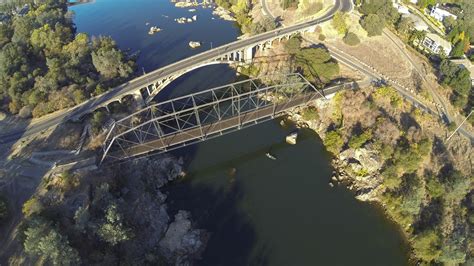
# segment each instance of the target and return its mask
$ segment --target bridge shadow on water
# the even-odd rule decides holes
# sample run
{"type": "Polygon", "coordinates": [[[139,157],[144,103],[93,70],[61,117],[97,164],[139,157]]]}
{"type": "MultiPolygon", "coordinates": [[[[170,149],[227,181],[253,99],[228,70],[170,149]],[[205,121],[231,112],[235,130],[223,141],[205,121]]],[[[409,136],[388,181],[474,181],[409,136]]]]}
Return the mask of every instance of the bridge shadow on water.
{"type": "MultiPolygon", "coordinates": [[[[210,239],[201,260],[196,265],[268,265],[267,255],[271,250],[266,246],[259,243],[256,231],[248,215],[242,211],[241,206],[245,193],[241,182],[235,172],[235,165],[241,165],[260,157],[271,149],[274,153],[288,145],[283,142],[261,148],[229,160],[216,162],[211,165],[188,174],[184,180],[179,180],[167,186],[163,191],[169,195],[168,202],[169,210],[171,215],[182,209],[191,211],[193,219],[197,228],[202,228],[210,232],[210,239]],[[196,177],[213,176],[217,173],[221,173],[223,169],[228,169],[227,174],[223,173],[217,178],[221,179],[216,183],[225,182],[222,186],[216,187],[207,183],[193,182],[196,177]]],[[[192,158],[189,154],[190,149],[194,155],[200,145],[194,145],[182,150],[174,151],[175,155],[186,154],[186,168],[191,163],[192,158]]]]}
{"type": "MultiPolygon", "coordinates": [[[[168,202],[170,216],[175,214],[179,210],[189,210],[192,214],[193,219],[197,228],[202,228],[211,233],[206,249],[197,265],[268,265],[268,259],[272,251],[268,245],[259,241],[256,228],[250,217],[242,208],[246,192],[237,168],[264,156],[268,152],[279,154],[282,149],[288,148],[288,144],[279,137],[277,143],[271,136],[261,145],[256,148],[248,150],[246,145],[240,149],[236,149],[229,145],[225,147],[221,143],[231,142],[238,139],[242,139],[242,133],[249,137],[261,130],[267,131],[270,122],[266,122],[260,125],[246,129],[247,133],[239,131],[217,139],[209,140],[210,144],[197,144],[170,152],[175,156],[184,158],[185,164],[185,169],[190,169],[185,178],[174,182],[163,189],[169,195],[168,202]],[[224,156],[210,159],[211,163],[202,165],[196,157],[202,157],[203,153],[200,149],[208,150],[204,145],[226,148],[233,151],[224,156]],[[194,168],[191,164],[198,165],[194,168]]],[[[290,131],[294,128],[292,124],[284,131],[290,131]]],[[[303,133],[301,140],[310,136],[303,133]]]]}

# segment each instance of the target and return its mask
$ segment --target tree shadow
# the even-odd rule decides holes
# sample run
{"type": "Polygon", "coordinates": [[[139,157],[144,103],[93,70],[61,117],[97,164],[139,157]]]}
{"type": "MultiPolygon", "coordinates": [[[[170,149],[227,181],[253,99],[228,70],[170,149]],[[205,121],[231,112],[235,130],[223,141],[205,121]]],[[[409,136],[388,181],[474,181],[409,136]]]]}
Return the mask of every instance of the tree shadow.
{"type": "Polygon", "coordinates": [[[406,131],[410,128],[413,127],[417,128],[415,129],[421,129],[420,124],[412,117],[410,113],[408,113],[404,112],[400,114],[400,125],[401,125],[403,130],[406,131]]]}
{"type": "Polygon", "coordinates": [[[15,129],[14,131],[2,139],[4,143],[1,147],[2,151],[0,161],[0,169],[7,173],[0,180],[0,194],[7,198],[9,209],[9,217],[4,223],[0,224],[0,260],[0,264],[8,264],[8,259],[19,250],[20,242],[18,238],[20,236],[18,228],[23,218],[22,209],[23,204],[34,195],[37,191],[46,174],[53,168],[53,164],[32,162],[31,158],[32,152],[43,151],[50,148],[53,149],[61,140],[58,136],[65,136],[65,132],[66,124],[56,127],[48,136],[42,134],[42,131],[36,131],[33,127],[33,134],[30,125],[15,129]],[[27,136],[33,140],[27,142],[23,139],[27,136]],[[13,156],[10,154],[16,150],[16,154],[13,156]]]}
{"type": "Polygon", "coordinates": [[[170,195],[168,200],[169,212],[172,217],[179,210],[183,209],[191,211],[193,220],[197,223],[196,227],[205,229],[210,232],[210,238],[201,260],[196,263],[196,265],[249,265],[254,260],[261,262],[266,261],[264,252],[259,253],[256,258],[252,258],[253,251],[257,240],[256,233],[254,228],[246,215],[242,212],[238,206],[243,197],[243,192],[238,180],[226,188],[220,188],[216,190],[206,185],[194,185],[189,181],[183,182],[175,182],[164,189],[165,192],[170,195]]]}

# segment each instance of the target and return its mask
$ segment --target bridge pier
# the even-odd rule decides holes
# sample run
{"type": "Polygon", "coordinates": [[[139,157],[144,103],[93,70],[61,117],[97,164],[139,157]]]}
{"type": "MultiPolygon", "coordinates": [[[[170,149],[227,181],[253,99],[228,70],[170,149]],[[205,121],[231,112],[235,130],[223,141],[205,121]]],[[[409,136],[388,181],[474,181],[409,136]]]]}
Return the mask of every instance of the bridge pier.
{"type": "Polygon", "coordinates": [[[244,52],[244,61],[247,63],[251,63],[251,62],[253,58],[253,47],[248,47],[244,52]]]}
{"type": "Polygon", "coordinates": [[[142,108],[147,105],[146,104],[142,95],[140,91],[138,91],[133,94],[134,99],[137,104],[137,106],[140,108],[142,108]]]}

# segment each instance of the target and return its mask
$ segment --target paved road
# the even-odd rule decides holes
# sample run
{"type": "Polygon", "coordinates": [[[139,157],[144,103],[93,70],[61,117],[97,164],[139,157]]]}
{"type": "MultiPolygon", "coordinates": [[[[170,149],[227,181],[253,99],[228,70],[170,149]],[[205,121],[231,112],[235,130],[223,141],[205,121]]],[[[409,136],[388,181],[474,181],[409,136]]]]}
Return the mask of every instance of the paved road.
{"type": "Polygon", "coordinates": [[[153,83],[149,81],[157,80],[164,78],[181,70],[190,68],[201,63],[218,57],[223,54],[243,49],[254,44],[263,42],[274,39],[275,37],[282,36],[310,27],[331,19],[334,13],[339,10],[351,10],[352,7],[351,0],[336,0],[334,7],[329,10],[326,14],[317,19],[305,22],[284,28],[280,28],[221,46],[190,57],[161,68],[123,84],[99,96],[93,98],[80,105],[60,114],[53,116],[31,125],[27,129],[14,131],[0,136],[0,143],[9,143],[14,142],[22,137],[34,134],[68,120],[79,118],[107,102],[119,96],[128,94],[138,88],[142,88],[153,83]]]}
{"type": "MultiPolygon", "coordinates": [[[[391,84],[403,97],[413,103],[417,107],[422,109],[427,112],[434,114],[441,113],[443,121],[448,122],[455,121],[450,115],[446,104],[438,94],[428,85],[430,91],[438,106],[441,106],[440,110],[433,110],[426,106],[423,102],[419,100],[413,95],[397,84],[391,84]]],[[[379,79],[384,78],[372,69],[371,69],[359,63],[348,55],[340,52],[336,49],[328,47],[333,57],[339,61],[363,73],[368,77],[374,79],[379,79]]],[[[405,44],[395,35],[387,29],[384,29],[383,35],[387,37],[400,51],[403,56],[407,59],[422,78],[427,84],[430,84],[421,70],[417,66],[409,54],[405,50],[405,44]]],[[[266,15],[276,18],[268,7],[266,0],[260,0],[262,8],[262,12],[266,15]]],[[[457,131],[461,134],[470,139],[471,143],[474,143],[474,134],[462,127],[457,131]]],[[[353,7],[352,4],[342,11],[351,11],[353,7]]],[[[315,44],[319,44],[307,39],[304,40],[315,44]]]]}

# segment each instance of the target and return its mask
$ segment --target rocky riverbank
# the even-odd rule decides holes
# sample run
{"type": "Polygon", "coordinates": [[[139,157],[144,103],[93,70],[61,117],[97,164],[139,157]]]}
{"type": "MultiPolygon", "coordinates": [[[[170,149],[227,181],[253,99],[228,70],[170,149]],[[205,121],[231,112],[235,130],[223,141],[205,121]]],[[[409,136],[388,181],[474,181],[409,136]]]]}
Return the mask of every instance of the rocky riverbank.
{"type": "Polygon", "coordinates": [[[382,87],[340,92],[329,100],[318,100],[310,107],[295,110],[289,114],[289,118],[303,127],[309,127],[320,135],[327,149],[333,156],[333,175],[329,181],[332,186],[336,183],[346,186],[356,193],[356,198],[362,201],[373,201],[379,203],[391,219],[399,225],[412,245],[414,261],[430,263],[435,262],[449,264],[472,262],[473,244],[469,237],[472,233],[474,206],[474,194],[472,190],[474,151],[470,141],[458,135],[448,143],[444,142],[449,130],[433,116],[424,113],[402,99],[396,91],[388,87],[382,87]]]}
{"type": "Polygon", "coordinates": [[[195,228],[190,213],[182,209],[173,215],[167,211],[167,195],[161,192],[161,188],[170,182],[184,175],[181,160],[171,157],[155,156],[131,161],[108,168],[104,167],[97,171],[52,172],[44,180],[33,197],[24,204],[23,211],[24,216],[13,239],[18,245],[11,246],[12,254],[1,254],[10,264],[22,261],[32,264],[41,261],[53,264],[64,264],[68,262],[79,262],[85,265],[98,264],[145,264],[192,265],[194,260],[198,259],[206,246],[209,234],[204,230],[195,228]],[[59,242],[50,242],[51,233],[59,237],[59,242]]]}
{"type": "MultiPolygon", "coordinates": [[[[330,187],[340,183],[356,193],[356,199],[363,201],[369,201],[380,202],[379,194],[381,193],[381,189],[382,179],[380,173],[383,163],[378,153],[367,148],[357,148],[359,149],[348,148],[333,158],[331,163],[334,170],[330,180],[328,180],[330,187]]],[[[300,127],[309,128],[315,131],[322,137],[326,134],[327,125],[321,120],[317,119],[308,120],[302,115],[303,109],[297,109],[292,112],[290,112],[288,118],[300,127]]],[[[319,109],[328,107],[329,103],[323,100],[318,100],[314,102],[315,107],[319,109]]]]}

